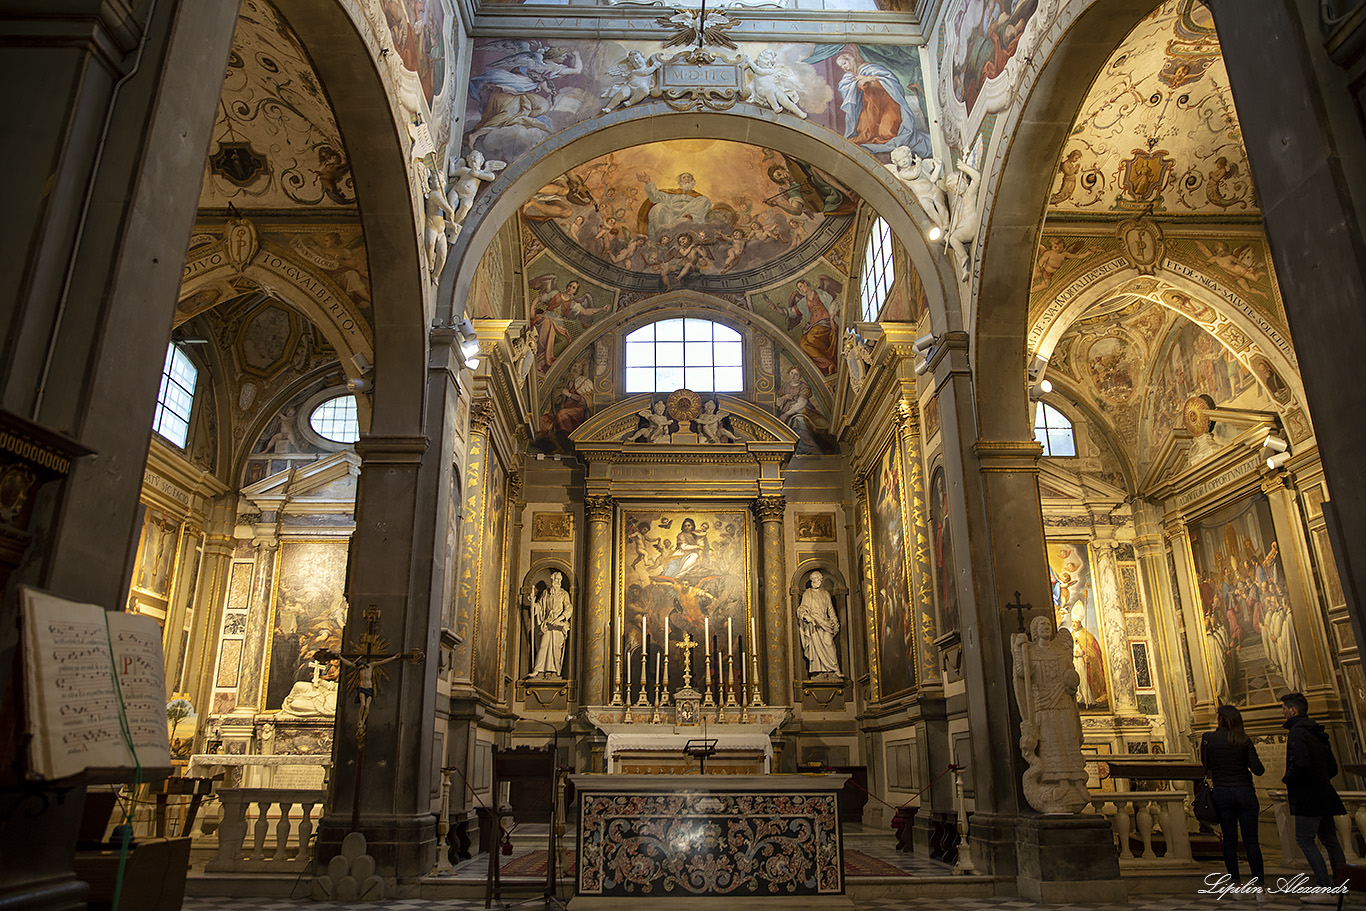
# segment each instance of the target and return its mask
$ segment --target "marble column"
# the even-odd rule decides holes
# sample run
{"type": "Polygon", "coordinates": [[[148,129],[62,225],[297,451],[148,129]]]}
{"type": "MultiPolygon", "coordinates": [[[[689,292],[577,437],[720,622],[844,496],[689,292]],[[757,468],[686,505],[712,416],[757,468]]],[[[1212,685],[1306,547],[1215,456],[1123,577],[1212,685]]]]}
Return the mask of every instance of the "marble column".
{"type": "Polygon", "coordinates": [[[1173,589],[1160,527],[1149,515],[1150,508],[1135,508],[1135,526],[1138,533],[1134,543],[1139,569],[1140,594],[1151,633],[1153,654],[1150,660],[1162,715],[1168,719],[1165,742],[1169,752],[1181,752],[1182,735],[1192,731],[1191,700],[1185,695],[1194,693],[1194,679],[1184,619],[1180,614],[1177,594],[1173,589]]]}
{"type": "Polygon", "coordinates": [[[1184,516],[1177,510],[1164,515],[1164,528],[1174,562],[1179,605],[1185,628],[1195,687],[1196,704],[1206,706],[1212,719],[1212,708],[1217,705],[1220,694],[1216,690],[1216,678],[1211,672],[1208,650],[1205,646],[1206,635],[1202,604],[1192,562],[1190,542],[1184,516]]]}
{"type": "Polygon", "coordinates": [[[1286,486],[1287,472],[1279,471],[1264,476],[1261,487],[1268,498],[1293,617],[1302,681],[1288,681],[1292,689],[1298,688],[1308,696],[1321,713],[1326,707],[1330,713],[1340,711],[1341,702],[1335,681],[1328,643],[1318,599],[1304,526],[1295,499],[1297,494],[1286,486]]]}
{"type": "Polygon", "coordinates": [[[769,688],[763,699],[769,704],[786,705],[794,698],[790,682],[790,653],[788,609],[784,595],[786,577],[784,553],[783,521],[787,499],[781,495],[765,495],[755,499],[752,509],[760,524],[761,555],[760,568],[760,598],[762,609],[756,619],[756,626],[764,631],[763,652],[758,651],[756,642],[751,645],[761,657],[761,684],[765,679],[769,688]]]}
{"type": "Polygon", "coordinates": [[[612,594],[612,529],[614,502],[609,495],[588,495],[583,499],[588,530],[586,554],[587,578],[580,615],[585,619],[578,626],[578,634],[584,645],[581,651],[584,661],[579,675],[581,682],[579,705],[604,705],[611,701],[610,684],[612,651],[615,646],[614,609],[612,594]]]}
{"type": "Polygon", "coordinates": [[[1124,622],[1117,561],[1115,554],[1116,542],[1108,539],[1092,541],[1096,564],[1093,573],[1099,621],[1109,655],[1110,682],[1114,695],[1111,708],[1117,713],[1138,713],[1132,658],[1124,622]]]}
{"type": "Polygon", "coordinates": [[[472,687],[475,618],[478,596],[478,569],[483,552],[486,504],[486,461],[488,454],[490,426],[494,418],[494,407],[489,399],[480,399],[471,404],[462,486],[461,524],[455,614],[455,630],[463,639],[452,652],[452,684],[455,688],[472,687]]]}

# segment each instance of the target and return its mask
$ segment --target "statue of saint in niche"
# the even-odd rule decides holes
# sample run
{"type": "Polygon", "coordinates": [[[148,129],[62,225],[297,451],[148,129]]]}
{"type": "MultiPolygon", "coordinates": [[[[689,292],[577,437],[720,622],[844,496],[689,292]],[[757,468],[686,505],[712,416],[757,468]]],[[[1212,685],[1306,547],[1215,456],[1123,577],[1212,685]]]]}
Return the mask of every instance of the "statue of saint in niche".
{"type": "Polygon", "coordinates": [[[798,629],[803,650],[809,666],[809,677],[837,677],[840,673],[838,653],[835,644],[835,637],[839,630],[839,623],[829,591],[824,588],[824,574],[819,570],[813,570],[809,577],[809,587],[803,591],[797,613],[798,629]]]}
{"type": "Polygon", "coordinates": [[[564,574],[559,570],[551,570],[548,587],[539,595],[532,598],[532,613],[537,639],[531,677],[561,677],[566,643],[573,610],[569,594],[563,589],[564,574]]]}

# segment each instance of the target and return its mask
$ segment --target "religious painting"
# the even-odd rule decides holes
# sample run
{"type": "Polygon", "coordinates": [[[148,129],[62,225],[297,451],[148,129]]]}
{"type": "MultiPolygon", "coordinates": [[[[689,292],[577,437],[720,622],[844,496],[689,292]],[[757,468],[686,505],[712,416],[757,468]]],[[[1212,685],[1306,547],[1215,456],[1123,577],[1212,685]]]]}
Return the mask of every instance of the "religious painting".
{"type": "Polygon", "coordinates": [[[1005,72],[1007,65],[1018,51],[1029,21],[1038,12],[1039,0],[963,0],[949,22],[952,43],[951,58],[953,95],[969,114],[973,112],[987,84],[1005,72]]]}
{"type": "Polygon", "coordinates": [[[369,263],[360,226],[339,224],[300,228],[275,227],[268,230],[263,228],[260,233],[261,239],[289,251],[328,276],[368,319],[371,315],[372,303],[369,282],[369,263]]]}
{"type": "Polygon", "coordinates": [[[532,524],[532,541],[573,541],[573,515],[569,513],[551,512],[538,512],[533,515],[532,524]]]}
{"type": "Polygon", "coordinates": [[[615,296],[612,291],[587,283],[576,273],[560,265],[548,256],[543,256],[527,267],[528,281],[527,309],[530,327],[536,334],[535,364],[538,374],[543,376],[550,371],[560,354],[591,326],[598,316],[613,309],[615,296]]]}
{"type": "MultiPolygon", "coordinates": [[[[623,675],[637,690],[641,682],[642,640],[645,646],[645,681],[654,686],[667,634],[669,649],[669,686],[675,690],[683,685],[683,656],[678,644],[686,634],[700,646],[692,650],[693,686],[702,691],[706,648],[735,654],[735,680],[741,679],[740,638],[747,653],[751,647],[749,612],[752,584],[750,538],[752,518],[748,509],[735,505],[700,502],[693,506],[628,505],[621,508],[618,529],[619,602],[622,606],[620,629],[624,660],[623,675]]],[[[719,685],[725,671],[716,660],[713,669],[712,687],[719,685]]],[[[743,671],[746,678],[752,673],[752,664],[743,671]]],[[[606,635],[608,631],[593,631],[589,635],[606,635]]]]}
{"type": "Polygon", "coordinates": [[[1125,405],[1133,394],[1135,386],[1135,375],[1141,366],[1139,352],[1126,336],[1116,333],[1101,337],[1091,342],[1088,348],[1085,362],[1088,375],[1099,397],[1114,405],[1125,405]]]}
{"type": "MultiPolygon", "coordinates": [[[[781,356],[778,360],[781,384],[778,388],[774,407],[777,417],[797,435],[798,439],[794,452],[798,455],[831,454],[840,452],[838,443],[830,432],[830,421],[823,399],[814,391],[811,379],[804,375],[800,367],[781,356]]],[[[818,380],[815,388],[821,388],[818,380]]]]}
{"type": "Polygon", "coordinates": [[[915,661],[916,619],[912,607],[907,568],[907,537],[905,474],[897,436],[893,434],[871,473],[868,485],[871,526],[868,530],[873,555],[871,573],[874,598],[879,664],[878,690],[881,698],[886,699],[908,690],[915,685],[915,661]]]}
{"type": "Polygon", "coordinates": [[[445,14],[442,0],[382,0],[381,5],[396,50],[406,69],[417,74],[423,93],[429,106],[442,91],[445,79],[445,48],[444,44],[445,14]]]}
{"type": "Polygon", "coordinates": [[[835,540],[835,517],[833,513],[796,513],[794,517],[796,541],[830,542],[835,540]]]}
{"type": "Polygon", "coordinates": [[[941,466],[935,471],[931,482],[930,521],[933,543],[933,555],[935,585],[935,601],[938,611],[938,628],[941,634],[959,629],[960,623],[959,597],[956,582],[955,564],[949,514],[950,507],[944,470],[941,466]]]}
{"type": "Polygon", "coordinates": [[[144,522],[136,560],[132,586],[136,591],[163,600],[167,597],[172,578],[179,534],[179,524],[172,518],[155,509],[148,508],[145,513],[144,522]]]}
{"type": "Polygon", "coordinates": [[[482,529],[482,545],[479,553],[475,639],[472,676],[475,687],[495,699],[499,697],[502,672],[506,591],[510,587],[504,584],[505,536],[507,524],[506,470],[493,457],[485,461],[485,511],[482,529]]]}
{"type": "Polygon", "coordinates": [[[1285,691],[1304,691],[1305,681],[1286,580],[1267,495],[1257,493],[1216,509],[1187,526],[1203,625],[1202,637],[1212,690],[1219,703],[1240,706],[1274,704],[1285,691]]]}
{"type": "Polygon", "coordinates": [[[312,656],[320,649],[340,651],[348,610],[343,593],[348,559],[349,542],[344,540],[286,541],[280,544],[278,574],[273,603],[267,677],[262,710],[278,710],[296,682],[312,680],[312,656]]]}
{"type": "MultiPolygon", "coordinates": [[[[678,139],[621,149],[578,166],[547,183],[521,208],[523,223],[534,238],[582,278],[635,293],[683,288],[719,293],[746,291],[771,285],[776,278],[805,270],[851,231],[858,198],[831,175],[793,157],[763,147],[715,139],[678,139]]],[[[562,315],[587,317],[596,303],[562,315]]],[[[825,280],[843,287],[843,279],[830,276],[825,280]]],[[[569,278],[560,276],[561,289],[569,278]]]]}
{"type": "Polygon", "coordinates": [[[787,334],[826,378],[832,377],[838,369],[841,327],[845,285],[829,269],[822,267],[813,270],[791,284],[751,295],[750,302],[753,309],[774,325],[786,329],[787,334]]]}
{"type": "Polygon", "coordinates": [[[1072,635],[1074,644],[1074,665],[1080,679],[1077,694],[1078,703],[1082,710],[1105,711],[1110,709],[1111,701],[1104,652],[1100,641],[1102,634],[1088,542],[1051,540],[1046,543],[1052,599],[1057,628],[1068,628],[1072,635]]]}
{"type": "Polygon", "coordinates": [[[591,368],[594,352],[591,346],[572,361],[565,372],[555,381],[540,417],[540,430],[534,442],[535,448],[545,451],[571,452],[572,448],[569,435],[582,424],[593,411],[595,394],[591,368]]]}
{"type": "Polygon", "coordinates": [[[870,153],[885,154],[895,148],[906,147],[915,155],[927,157],[933,155],[925,96],[925,86],[918,47],[904,44],[886,45],[822,44],[817,46],[800,62],[810,67],[837,92],[838,108],[833,103],[813,115],[812,122],[831,128],[870,153]]]}

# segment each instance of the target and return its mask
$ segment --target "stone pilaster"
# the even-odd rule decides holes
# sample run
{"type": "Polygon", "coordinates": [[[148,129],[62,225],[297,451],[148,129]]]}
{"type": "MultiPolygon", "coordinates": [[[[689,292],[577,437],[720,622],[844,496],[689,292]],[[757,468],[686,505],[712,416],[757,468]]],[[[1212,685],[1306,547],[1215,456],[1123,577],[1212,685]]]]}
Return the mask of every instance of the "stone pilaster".
{"type": "Polygon", "coordinates": [[[1093,576],[1097,601],[1098,619],[1109,654],[1110,681],[1114,694],[1113,707],[1117,712],[1134,713],[1138,712],[1132,659],[1123,615],[1118,566],[1115,554],[1116,543],[1112,540],[1098,540],[1093,542],[1096,565],[1093,576]]]}
{"type": "Polygon", "coordinates": [[[786,704],[791,697],[789,622],[784,592],[786,576],[785,569],[783,523],[787,499],[781,495],[765,495],[755,499],[752,509],[760,524],[761,556],[761,614],[756,619],[756,626],[763,631],[764,646],[761,670],[768,683],[768,691],[763,698],[770,704],[786,704]]]}
{"type": "Polygon", "coordinates": [[[906,523],[911,591],[917,619],[917,685],[934,685],[940,682],[938,654],[934,641],[940,634],[933,597],[933,585],[931,564],[928,495],[924,475],[918,413],[915,402],[903,399],[898,406],[898,428],[906,474],[906,485],[910,514],[906,523]]]}
{"type": "Polygon", "coordinates": [[[459,554],[460,564],[456,587],[455,630],[463,639],[452,653],[452,682],[455,687],[472,686],[475,617],[479,593],[478,570],[483,553],[486,504],[486,476],[490,426],[494,418],[494,407],[489,399],[479,399],[471,405],[462,487],[461,524],[459,554]]]}
{"type": "Polygon", "coordinates": [[[602,705],[609,702],[610,661],[616,638],[613,618],[615,613],[612,602],[612,544],[611,534],[614,509],[613,499],[606,495],[589,495],[583,499],[588,530],[586,559],[588,584],[584,589],[584,603],[579,613],[585,619],[580,623],[578,633],[584,643],[581,676],[580,705],[602,705]]]}
{"type": "MultiPolygon", "coordinates": [[[[1183,515],[1177,511],[1164,515],[1164,531],[1172,550],[1180,608],[1185,627],[1195,687],[1196,704],[1205,706],[1211,719],[1218,694],[1213,692],[1212,679],[1207,662],[1207,651],[1202,645],[1206,635],[1202,604],[1192,562],[1190,541],[1183,515]]],[[[1203,719],[1193,719],[1197,728],[1203,723],[1203,719]]]]}
{"type": "Polygon", "coordinates": [[[1159,698],[1159,706],[1167,720],[1166,743],[1169,752],[1181,752],[1184,735],[1192,731],[1191,702],[1187,695],[1194,692],[1194,679],[1184,619],[1180,614],[1178,595],[1174,591],[1159,526],[1148,514],[1150,510],[1138,503],[1135,512],[1135,526],[1138,532],[1134,545],[1139,567],[1139,582],[1154,651],[1151,663],[1159,698]]]}
{"type": "Polygon", "coordinates": [[[1287,473],[1282,470],[1264,476],[1261,488],[1268,498],[1293,618],[1302,676],[1300,681],[1287,681],[1290,687],[1306,693],[1316,705],[1323,706],[1326,699],[1331,711],[1339,702],[1338,695],[1314,579],[1307,538],[1295,498],[1297,494],[1286,486],[1287,473]]]}

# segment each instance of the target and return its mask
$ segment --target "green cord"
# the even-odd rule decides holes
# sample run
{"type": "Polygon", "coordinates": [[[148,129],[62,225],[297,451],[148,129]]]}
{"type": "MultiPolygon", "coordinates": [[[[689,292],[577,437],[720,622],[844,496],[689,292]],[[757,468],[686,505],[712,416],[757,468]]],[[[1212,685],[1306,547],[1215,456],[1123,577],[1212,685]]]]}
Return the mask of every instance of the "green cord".
{"type": "Polygon", "coordinates": [[[131,838],[132,825],[136,796],[142,784],[142,769],[135,745],[132,740],[121,690],[117,665],[112,649],[113,635],[109,627],[108,610],[105,614],[107,636],[111,644],[110,653],[114,686],[118,709],[120,730],[134,762],[134,777],[133,788],[123,822],[120,840],[120,855],[111,907],[111,911],[119,911],[120,900],[131,838]]]}

